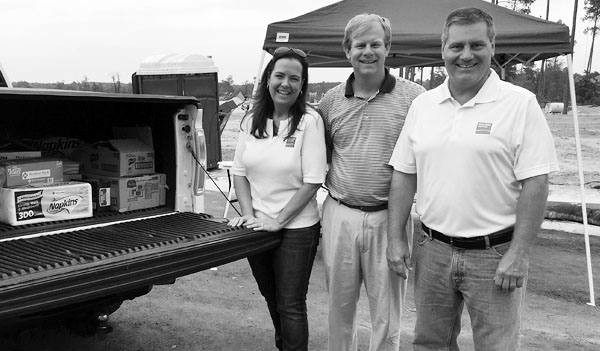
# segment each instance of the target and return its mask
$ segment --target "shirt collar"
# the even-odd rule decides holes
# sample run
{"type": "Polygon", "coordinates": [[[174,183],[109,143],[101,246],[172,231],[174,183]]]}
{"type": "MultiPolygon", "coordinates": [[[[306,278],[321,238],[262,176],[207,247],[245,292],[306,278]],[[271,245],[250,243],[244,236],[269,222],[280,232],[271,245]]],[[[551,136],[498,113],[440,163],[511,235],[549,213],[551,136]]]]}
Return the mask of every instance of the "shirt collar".
{"type": "MultiPolygon", "coordinates": [[[[467,104],[463,105],[473,105],[479,103],[484,103],[493,101],[497,99],[499,84],[501,81],[499,77],[496,72],[492,69],[490,69],[491,72],[486,81],[474,98],[470,100],[467,104]]],[[[438,103],[441,103],[447,100],[452,98],[449,88],[449,77],[446,78],[440,89],[439,94],[439,98],[438,103]]]]}
{"type": "MultiPolygon", "coordinates": [[[[389,73],[389,69],[385,68],[385,76],[384,80],[380,86],[379,92],[384,93],[390,93],[394,89],[396,82],[395,77],[389,73]]],[[[349,98],[354,96],[354,90],[353,92],[352,84],[355,78],[354,73],[352,73],[349,77],[346,82],[345,93],[345,97],[349,98]]]]}

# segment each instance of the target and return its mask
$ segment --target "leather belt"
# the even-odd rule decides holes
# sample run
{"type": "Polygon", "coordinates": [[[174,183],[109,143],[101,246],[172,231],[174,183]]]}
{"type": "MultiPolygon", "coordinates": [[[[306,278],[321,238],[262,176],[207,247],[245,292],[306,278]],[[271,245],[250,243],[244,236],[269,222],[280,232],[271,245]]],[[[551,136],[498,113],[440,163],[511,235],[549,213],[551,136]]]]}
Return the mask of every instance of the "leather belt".
{"type": "Polygon", "coordinates": [[[465,249],[488,249],[493,246],[505,243],[511,241],[513,234],[514,228],[510,227],[488,235],[467,238],[457,237],[451,237],[437,231],[431,229],[421,222],[422,230],[430,235],[434,239],[441,241],[454,247],[465,249]]]}
{"type": "Polygon", "coordinates": [[[340,204],[352,209],[356,209],[365,212],[375,212],[384,210],[388,208],[388,206],[387,202],[382,204],[376,205],[366,206],[354,205],[348,204],[329,195],[331,198],[340,204]]]}

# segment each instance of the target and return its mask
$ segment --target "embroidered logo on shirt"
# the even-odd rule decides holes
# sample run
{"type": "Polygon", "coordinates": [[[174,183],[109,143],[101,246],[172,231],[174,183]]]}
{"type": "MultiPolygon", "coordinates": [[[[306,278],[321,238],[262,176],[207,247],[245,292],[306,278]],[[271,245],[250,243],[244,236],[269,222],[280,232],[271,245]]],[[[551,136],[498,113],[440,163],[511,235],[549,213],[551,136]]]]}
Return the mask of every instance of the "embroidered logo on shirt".
{"type": "Polygon", "coordinates": [[[491,133],[492,123],[480,122],[478,122],[475,134],[487,134],[489,135],[491,133]]]}
{"type": "Polygon", "coordinates": [[[289,147],[293,148],[295,145],[296,138],[294,137],[289,137],[286,141],[286,145],[284,146],[289,147]]]}

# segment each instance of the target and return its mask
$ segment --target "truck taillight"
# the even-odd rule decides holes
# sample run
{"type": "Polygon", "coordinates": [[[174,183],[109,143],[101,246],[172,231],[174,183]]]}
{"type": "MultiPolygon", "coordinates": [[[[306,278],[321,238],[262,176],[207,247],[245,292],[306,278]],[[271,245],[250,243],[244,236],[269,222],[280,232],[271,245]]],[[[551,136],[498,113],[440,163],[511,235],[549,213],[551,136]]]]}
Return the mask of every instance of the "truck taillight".
{"type": "Polygon", "coordinates": [[[195,141],[194,150],[196,157],[196,165],[194,173],[194,177],[193,188],[194,195],[201,195],[204,193],[205,183],[205,175],[207,155],[206,152],[206,141],[204,133],[202,129],[196,129],[194,137],[195,141]]]}

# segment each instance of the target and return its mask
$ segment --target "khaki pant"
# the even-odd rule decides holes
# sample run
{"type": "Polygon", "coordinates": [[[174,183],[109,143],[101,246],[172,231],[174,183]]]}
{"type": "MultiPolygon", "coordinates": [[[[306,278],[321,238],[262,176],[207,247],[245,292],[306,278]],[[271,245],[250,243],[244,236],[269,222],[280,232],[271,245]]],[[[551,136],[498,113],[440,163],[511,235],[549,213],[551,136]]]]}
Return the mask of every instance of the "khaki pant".
{"type": "MultiPolygon", "coordinates": [[[[323,230],[322,246],[328,292],[329,314],[329,351],[357,351],[356,309],[362,283],[364,282],[369,304],[371,323],[370,351],[397,351],[399,347],[400,325],[401,312],[404,307],[404,300],[407,282],[388,269],[386,256],[387,238],[387,210],[375,212],[364,212],[349,208],[328,197],[324,202],[322,226],[323,230]]],[[[412,242],[413,225],[411,218],[408,224],[409,242],[412,242]]]]}

